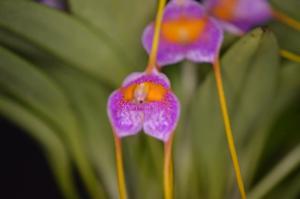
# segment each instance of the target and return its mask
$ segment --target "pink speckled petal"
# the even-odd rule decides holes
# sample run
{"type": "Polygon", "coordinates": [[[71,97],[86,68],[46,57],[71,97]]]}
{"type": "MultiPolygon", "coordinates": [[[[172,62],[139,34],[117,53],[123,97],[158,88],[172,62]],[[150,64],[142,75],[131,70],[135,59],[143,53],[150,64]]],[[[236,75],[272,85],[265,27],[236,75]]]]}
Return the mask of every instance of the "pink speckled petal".
{"type": "Polygon", "coordinates": [[[187,59],[192,61],[195,62],[205,62],[212,63],[218,57],[220,48],[222,44],[223,38],[223,31],[221,27],[219,25],[217,21],[210,18],[208,18],[206,24],[205,29],[202,34],[197,41],[187,46],[186,57],[187,59]]]}
{"type": "Polygon", "coordinates": [[[113,92],[109,98],[108,103],[108,115],[113,128],[117,136],[122,137],[133,135],[134,135],[141,131],[143,124],[143,107],[133,104],[129,102],[125,102],[123,99],[123,94],[118,90],[114,92],[113,92]]]}
{"type": "MultiPolygon", "coordinates": [[[[157,63],[159,66],[163,66],[176,63],[182,61],[184,58],[184,48],[180,45],[168,42],[162,37],[160,37],[159,47],[157,57],[157,63]]],[[[150,53],[152,47],[152,43],[154,32],[154,26],[152,22],[151,24],[147,26],[143,34],[142,40],[144,48],[145,48],[148,54],[150,53]]]]}
{"type": "Polygon", "coordinates": [[[146,104],[145,103],[145,108],[144,112],[145,114],[144,125],[144,129],[145,133],[149,135],[165,142],[168,140],[176,128],[180,113],[180,104],[177,98],[170,90],[166,95],[164,100],[161,102],[154,102],[146,104]]]}

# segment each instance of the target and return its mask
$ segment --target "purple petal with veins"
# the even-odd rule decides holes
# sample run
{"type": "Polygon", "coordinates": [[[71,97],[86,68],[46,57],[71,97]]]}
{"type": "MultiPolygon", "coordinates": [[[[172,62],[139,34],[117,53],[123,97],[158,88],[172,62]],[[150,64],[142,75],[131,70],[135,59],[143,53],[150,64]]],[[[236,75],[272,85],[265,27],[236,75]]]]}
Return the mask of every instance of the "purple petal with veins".
{"type": "Polygon", "coordinates": [[[152,103],[145,105],[145,114],[144,129],[145,133],[156,138],[161,140],[166,141],[170,138],[172,132],[174,132],[178,118],[180,113],[180,109],[178,100],[176,96],[172,93],[168,92],[165,97],[164,101],[160,102],[152,103]]]}
{"type": "Polygon", "coordinates": [[[123,137],[136,134],[142,129],[143,117],[143,110],[141,106],[126,102],[123,98],[123,97],[122,93],[118,90],[114,92],[113,92],[108,101],[108,112],[109,118],[111,121],[114,129],[119,137],[123,137]]]}

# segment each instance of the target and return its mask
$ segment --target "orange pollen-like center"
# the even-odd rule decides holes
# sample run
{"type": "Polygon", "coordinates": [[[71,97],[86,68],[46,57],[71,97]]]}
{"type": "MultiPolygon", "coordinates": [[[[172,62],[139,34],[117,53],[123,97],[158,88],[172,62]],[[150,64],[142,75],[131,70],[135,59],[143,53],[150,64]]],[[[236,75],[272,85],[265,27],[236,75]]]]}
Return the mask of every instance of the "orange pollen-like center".
{"type": "Polygon", "coordinates": [[[162,23],[162,36],[167,40],[174,43],[187,44],[191,43],[197,40],[201,35],[204,29],[206,22],[206,18],[197,19],[195,18],[191,18],[181,17],[181,18],[174,20],[168,20],[162,23]]]}
{"type": "Polygon", "coordinates": [[[162,101],[167,91],[167,89],[162,86],[162,85],[149,82],[142,82],[144,83],[137,84],[133,84],[127,87],[122,88],[121,92],[123,93],[123,96],[126,101],[133,101],[139,103],[155,101],[162,101]]]}
{"type": "Polygon", "coordinates": [[[219,0],[218,4],[213,8],[212,13],[215,16],[221,19],[226,20],[231,20],[234,16],[234,11],[236,7],[237,1],[238,0],[219,0]]]}

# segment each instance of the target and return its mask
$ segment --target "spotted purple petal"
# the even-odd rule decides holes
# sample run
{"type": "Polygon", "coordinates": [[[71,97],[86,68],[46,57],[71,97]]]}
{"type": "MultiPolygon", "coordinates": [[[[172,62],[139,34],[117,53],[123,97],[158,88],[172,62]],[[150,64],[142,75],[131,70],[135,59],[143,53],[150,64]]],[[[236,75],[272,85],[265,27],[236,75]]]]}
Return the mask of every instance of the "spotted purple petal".
{"type": "Polygon", "coordinates": [[[267,0],[205,0],[204,4],[207,10],[210,14],[218,19],[223,26],[224,29],[234,34],[241,34],[248,31],[256,26],[261,25],[267,21],[272,18],[272,13],[271,8],[267,0]]]}
{"type": "Polygon", "coordinates": [[[158,139],[166,142],[175,129],[180,113],[180,105],[177,98],[170,89],[170,83],[167,77],[161,73],[155,72],[151,74],[141,73],[131,73],[124,81],[121,88],[113,92],[109,98],[108,103],[108,114],[110,121],[117,136],[124,137],[137,134],[143,129],[145,133],[158,139]]]}
{"type": "Polygon", "coordinates": [[[140,131],[142,130],[143,118],[143,114],[142,107],[138,105],[136,107],[134,104],[126,102],[123,98],[123,94],[118,90],[114,92],[113,92],[109,98],[108,103],[108,114],[116,134],[120,137],[123,137],[136,134],[140,131]]]}
{"type": "Polygon", "coordinates": [[[156,102],[145,105],[145,112],[144,129],[145,133],[156,138],[161,140],[166,141],[170,138],[171,133],[174,132],[176,125],[180,112],[179,102],[178,102],[177,98],[173,93],[169,92],[166,95],[164,100],[160,102],[156,102]]]}
{"type": "MultiPolygon", "coordinates": [[[[223,38],[223,30],[215,20],[207,16],[203,7],[195,1],[189,0],[174,0],[167,4],[165,9],[162,23],[162,27],[157,58],[158,65],[162,66],[176,63],[185,59],[196,62],[213,62],[218,55],[223,38]]],[[[154,24],[150,23],[145,29],[142,37],[143,45],[147,52],[150,54],[154,32],[154,24]]]]}

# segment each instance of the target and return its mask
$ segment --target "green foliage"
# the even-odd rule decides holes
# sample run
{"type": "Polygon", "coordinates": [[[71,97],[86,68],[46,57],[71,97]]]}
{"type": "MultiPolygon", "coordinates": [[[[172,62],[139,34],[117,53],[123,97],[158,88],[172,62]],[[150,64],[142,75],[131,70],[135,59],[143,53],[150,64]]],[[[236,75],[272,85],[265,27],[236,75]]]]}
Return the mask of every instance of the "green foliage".
{"type": "MultiPolygon", "coordinates": [[[[106,102],[111,91],[119,86],[126,75],[135,70],[142,70],[147,63],[146,54],[140,43],[142,30],[153,16],[155,1],[128,0],[70,0],[70,9],[68,13],[49,8],[30,1],[0,0],[0,114],[26,130],[42,147],[64,196],[71,199],[79,198],[73,178],[73,168],[77,170],[84,185],[91,198],[118,198],[115,169],[113,137],[106,113],[106,102]]],[[[279,58],[279,49],[286,48],[299,53],[299,36],[282,37],[292,31],[274,22],[268,30],[256,29],[240,39],[232,38],[222,53],[222,71],[232,124],[247,190],[251,199],[266,198],[298,198],[300,187],[299,176],[300,154],[299,128],[287,128],[292,125],[299,127],[296,120],[285,119],[288,111],[288,118],[299,118],[299,112],[293,111],[299,99],[300,89],[300,65],[279,58]],[[282,146],[288,146],[283,151],[282,146]]],[[[210,66],[184,63],[165,69],[172,82],[174,92],[178,95],[182,103],[182,114],[176,136],[174,149],[176,198],[204,198],[209,199],[238,198],[238,195],[226,142],[214,77],[210,66]]],[[[130,198],[154,199],[162,197],[162,161],[163,151],[162,144],[142,134],[136,137],[130,137],[123,140],[126,175],[130,198]]],[[[273,0],[274,5],[283,7],[291,16],[298,17],[297,8],[287,5],[297,5],[296,0],[289,0],[287,4],[273,0]]]]}

